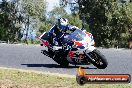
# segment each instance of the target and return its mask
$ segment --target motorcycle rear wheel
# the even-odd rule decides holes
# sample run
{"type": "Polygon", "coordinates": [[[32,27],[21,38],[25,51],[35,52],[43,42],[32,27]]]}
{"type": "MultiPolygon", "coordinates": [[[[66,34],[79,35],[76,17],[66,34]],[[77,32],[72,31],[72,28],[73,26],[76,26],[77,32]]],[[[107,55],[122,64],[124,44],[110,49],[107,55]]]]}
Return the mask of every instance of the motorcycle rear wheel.
{"type": "Polygon", "coordinates": [[[61,66],[64,67],[68,67],[69,65],[69,63],[65,57],[63,57],[63,53],[57,52],[56,55],[53,51],[49,50],[48,49],[49,53],[53,54],[51,55],[55,54],[54,58],[53,56],[52,59],[61,66]]]}

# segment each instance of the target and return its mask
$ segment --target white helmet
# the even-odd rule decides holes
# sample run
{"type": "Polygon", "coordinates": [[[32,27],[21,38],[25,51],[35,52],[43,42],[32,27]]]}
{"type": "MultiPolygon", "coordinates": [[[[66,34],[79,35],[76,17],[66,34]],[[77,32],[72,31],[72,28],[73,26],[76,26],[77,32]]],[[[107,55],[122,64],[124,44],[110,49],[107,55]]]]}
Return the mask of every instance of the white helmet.
{"type": "Polygon", "coordinates": [[[68,20],[64,18],[60,18],[59,20],[58,18],[58,25],[61,26],[67,26],[68,24],[68,20]]]}

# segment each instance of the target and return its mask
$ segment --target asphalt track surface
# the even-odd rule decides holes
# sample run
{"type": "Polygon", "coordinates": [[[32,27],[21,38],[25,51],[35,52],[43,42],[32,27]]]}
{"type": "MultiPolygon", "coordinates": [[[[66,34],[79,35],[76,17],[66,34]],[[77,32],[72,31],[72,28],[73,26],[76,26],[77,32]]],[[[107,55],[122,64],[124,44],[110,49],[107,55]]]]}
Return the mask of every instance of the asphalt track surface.
{"type": "MultiPolygon", "coordinates": [[[[0,44],[0,67],[5,67],[14,68],[30,70],[34,70],[46,72],[57,73],[73,75],[75,75],[77,74],[77,70],[78,66],[70,65],[70,67],[68,68],[63,68],[59,66],[59,65],[50,58],[42,54],[41,51],[43,49],[45,49],[45,47],[37,46],[32,46],[20,45],[16,45],[0,44]]],[[[99,49],[105,56],[107,58],[108,62],[108,67],[105,69],[98,69],[92,65],[90,65],[84,66],[88,74],[128,74],[132,75],[132,50],[128,49],[99,49]]]]}

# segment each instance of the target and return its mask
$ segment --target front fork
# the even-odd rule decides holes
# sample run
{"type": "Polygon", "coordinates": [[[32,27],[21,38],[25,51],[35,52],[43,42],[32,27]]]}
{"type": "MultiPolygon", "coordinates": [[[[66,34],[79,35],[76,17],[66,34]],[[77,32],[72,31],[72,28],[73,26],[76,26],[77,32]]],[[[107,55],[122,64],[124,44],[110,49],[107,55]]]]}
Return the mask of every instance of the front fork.
{"type": "Polygon", "coordinates": [[[91,56],[87,53],[84,51],[85,56],[86,54],[86,59],[88,57],[87,61],[89,62],[88,58],[89,59],[93,61],[93,57],[92,59],[91,56]]]}
{"type": "Polygon", "coordinates": [[[89,58],[89,59],[93,61],[93,57],[92,59],[91,56],[87,53],[89,53],[95,50],[96,48],[93,46],[88,47],[85,51],[82,52],[89,58]]]}

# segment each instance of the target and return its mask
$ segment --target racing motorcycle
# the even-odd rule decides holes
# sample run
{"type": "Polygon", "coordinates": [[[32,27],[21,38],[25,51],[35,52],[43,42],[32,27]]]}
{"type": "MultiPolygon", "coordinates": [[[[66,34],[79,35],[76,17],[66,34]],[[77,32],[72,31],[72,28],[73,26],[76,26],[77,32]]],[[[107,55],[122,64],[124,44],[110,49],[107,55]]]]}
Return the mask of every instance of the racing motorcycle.
{"type": "Polygon", "coordinates": [[[76,29],[73,31],[68,32],[70,33],[66,33],[63,35],[64,39],[63,44],[62,46],[57,45],[57,40],[56,42],[54,38],[53,44],[54,42],[54,45],[51,45],[49,41],[49,32],[44,32],[39,38],[41,42],[41,47],[42,45],[48,48],[46,49],[48,50],[43,50],[40,52],[47,56],[51,58],[60,65],[64,67],[66,67],[70,65],[68,64],[79,65],[87,65],[92,64],[98,68],[99,69],[105,69],[107,67],[108,63],[104,55],[98,50],[94,47],[95,44],[92,34],[86,31],[87,30],[76,29]]]}

